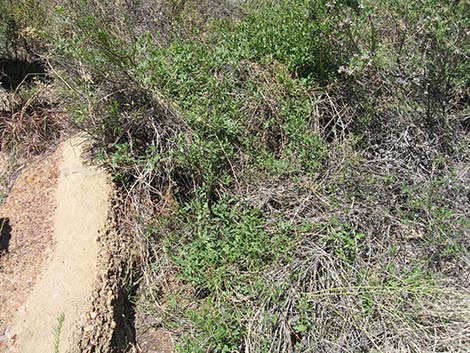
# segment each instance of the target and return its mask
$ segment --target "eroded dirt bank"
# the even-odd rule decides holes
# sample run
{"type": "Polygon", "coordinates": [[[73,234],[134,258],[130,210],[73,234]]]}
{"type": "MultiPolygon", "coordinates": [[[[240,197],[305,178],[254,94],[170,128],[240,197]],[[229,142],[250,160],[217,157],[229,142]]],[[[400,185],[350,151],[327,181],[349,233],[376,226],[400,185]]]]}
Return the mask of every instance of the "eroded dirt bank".
{"type": "Polygon", "coordinates": [[[59,352],[73,351],[77,347],[76,334],[80,322],[87,311],[97,272],[98,248],[97,241],[106,224],[110,204],[111,186],[106,174],[103,170],[86,164],[82,156],[87,145],[86,140],[82,137],[75,137],[61,144],[58,151],[60,158],[58,166],[59,174],[55,196],[56,209],[53,220],[53,236],[54,244],[49,259],[45,261],[43,268],[25,303],[17,312],[12,324],[9,346],[6,351],[23,353],[34,352],[55,352],[55,338],[59,337],[59,352]],[[58,325],[57,319],[64,314],[60,335],[53,334],[58,325]]]}

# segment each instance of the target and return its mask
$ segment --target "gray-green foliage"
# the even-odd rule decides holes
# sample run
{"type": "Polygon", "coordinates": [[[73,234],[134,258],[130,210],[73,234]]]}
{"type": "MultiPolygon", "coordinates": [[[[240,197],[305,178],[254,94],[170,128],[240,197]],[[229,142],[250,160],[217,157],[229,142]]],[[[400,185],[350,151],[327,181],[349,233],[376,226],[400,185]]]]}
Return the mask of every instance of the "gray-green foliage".
{"type": "Polygon", "coordinates": [[[37,53],[38,48],[43,46],[43,30],[47,27],[48,19],[46,15],[47,12],[46,7],[49,2],[43,2],[36,0],[2,0],[0,3],[0,53],[3,57],[12,58],[18,57],[23,58],[30,56],[37,53]]]}
{"type": "Polygon", "coordinates": [[[247,1],[235,8],[217,0],[211,8],[197,1],[157,2],[106,2],[98,0],[70,0],[57,7],[49,57],[64,84],[63,99],[78,124],[96,137],[102,155],[133,202],[125,222],[143,250],[139,255],[146,287],[141,288],[140,304],[174,332],[180,352],[297,352],[427,350],[432,343],[441,351],[463,348],[451,338],[465,333],[457,330],[463,319],[465,292],[457,288],[463,272],[443,273],[444,266],[464,266],[468,250],[464,237],[468,224],[468,200],[459,166],[469,162],[468,145],[464,132],[468,80],[468,1],[325,1],[321,0],[247,1]],[[172,14],[169,21],[157,22],[159,11],[172,14]],[[441,276],[446,278],[449,288],[441,288],[441,276]]]}
{"type": "Polygon", "coordinates": [[[57,317],[57,325],[54,329],[54,339],[53,343],[54,349],[54,353],[58,353],[60,352],[59,347],[60,349],[60,337],[62,330],[63,323],[65,319],[65,315],[66,314],[62,313],[57,317]]]}

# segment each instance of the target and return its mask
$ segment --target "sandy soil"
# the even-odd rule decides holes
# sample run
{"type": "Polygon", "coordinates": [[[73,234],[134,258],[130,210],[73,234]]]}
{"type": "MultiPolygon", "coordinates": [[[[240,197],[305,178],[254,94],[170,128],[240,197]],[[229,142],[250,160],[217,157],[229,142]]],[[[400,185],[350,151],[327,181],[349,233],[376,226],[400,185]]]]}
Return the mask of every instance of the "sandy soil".
{"type": "MultiPolygon", "coordinates": [[[[0,353],[5,351],[5,340],[12,335],[11,328],[12,321],[16,313],[24,304],[36,280],[44,262],[48,257],[54,242],[52,233],[55,204],[55,193],[58,177],[56,155],[48,155],[30,163],[20,173],[13,188],[4,203],[0,203],[0,227],[2,231],[0,258],[0,353]]],[[[6,175],[8,163],[5,158],[0,166],[0,177],[6,175]]],[[[0,192],[7,191],[2,189],[0,192]]]]}
{"type": "Polygon", "coordinates": [[[85,314],[95,278],[98,249],[97,238],[105,226],[108,215],[110,188],[110,184],[104,171],[85,164],[82,155],[86,143],[84,138],[76,137],[60,145],[59,152],[60,158],[58,183],[55,193],[56,210],[53,219],[53,239],[55,243],[49,259],[44,263],[44,267],[34,285],[25,303],[17,312],[12,324],[10,346],[6,352],[30,353],[37,352],[54,352],[54,330],[58,327],[57,319],[61,314],[65,315],[60,334],[59,352],[67,352],[75,349],[74,333],[78,328],[78,323],[85,314]]]}

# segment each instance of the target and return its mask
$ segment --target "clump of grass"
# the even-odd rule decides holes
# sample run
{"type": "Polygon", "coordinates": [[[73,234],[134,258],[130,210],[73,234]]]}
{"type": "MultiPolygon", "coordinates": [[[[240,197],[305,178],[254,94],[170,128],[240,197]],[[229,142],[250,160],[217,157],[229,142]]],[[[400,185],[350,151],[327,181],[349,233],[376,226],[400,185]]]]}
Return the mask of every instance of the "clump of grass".
{"type": "Polygon", "coordinates": [[[51,143],[57,140],[64,125],[64,113],[60,111],[51,104],[44,89],[40,84],[39,86],[27,87],[12,95],[17,99],[17,105],[12,111],[8,111],[1,112],[0,129],[0,151],[16,151],[26,157],[42,152],[50,148],[51,143]]]}
{"type": "Polygon", "coordinates": [[[66,314],[62,313],[57,317],[57,325],[55,329],[54,330],[54,353],[59,353],[60,337],[62,330],[62,326],[65,319],[65,315],[66,314]]]}

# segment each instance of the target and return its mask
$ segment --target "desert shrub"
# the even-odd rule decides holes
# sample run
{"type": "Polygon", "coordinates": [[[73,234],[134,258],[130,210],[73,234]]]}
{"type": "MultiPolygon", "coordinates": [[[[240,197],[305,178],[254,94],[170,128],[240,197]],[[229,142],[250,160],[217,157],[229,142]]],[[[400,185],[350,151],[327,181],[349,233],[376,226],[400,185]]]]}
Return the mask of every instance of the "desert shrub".
{"type": "Polygon", "coordinates": [[[147,1],[113,4],[100,1],[76,0],[56,9],[58,34],[49,55],[59,81],[63,83],[63,99],[78,124],[96,138],[101,153],[126,195],[127,218],[122,221],[122,230],[135,235],[141,286],[139,305],[175,334],[180,352],[216,352],[243,351],[255,352],[410,351],[462,349],[464,333],[466,291],[461,284],[469,244],[464,237],[468,221],[468,189],[463,165],[468,162],[467,109],[467,3],[463,1],[363,1],[247,1],[230,8],[221,2],[212,8],[199,1],[158,2],[173,17],[159,26],[153,21],[159,18],[147,1]],[[208,21],[200,14],[213,14],[208,21]]]}
{"type": "Polygon", "coordinates": [[[462,100],[467,95],[465,86],[469,83],[468,73],[463,72],[468,64],[465,58],[468,54],[468,18],[464,15],[468,9],[468,3],[461,1],[445,1],[438,4],[434,1],[413,1],[391,2],[380,4],[365,2],[360,16],[356,15],[348,20],[350,36],[341,39],[339,46],[356,48],[355,53],[340,70],[351,84],[347,86],[347,93],[351,99],[357,100],[361,120],[355,122],[358,127],[373,133],[375,127],[381,128],[383,113],[408,115],[416,123],[424,123],[431,129],[445,134],[453,123],[449,117],[456,109],[460,111],[462,100]],[[402,111],[391,112],[395,107],[402,111]]]}
{"type": "MultiPolygon", "coordinates": [[[[161,160],[168,164],[165,168],[154,167],[165,171],[166,175],[184,170],[186,175],[173,176],[193,185],[202,185],[211,198],[218,183],[230,179],[229,164],[237,165],[236,158],[259,158],[248,154],[274,154],[278,158],[288,155],[294,163],[300,162],[302,168],[314,170],[324,154],[324,146],[314,131],[310,117],[310,102],[301,83],[289,77],[300,63],[302,53],[294,57],[286,55],[287,72],[280,65],[281,75],[271,73],[268,67],[280,58],[259,57],[260,65],[239,54],[248,41],[233,41],[235,37],[246,37],[251,27],[271,4],[264,2],[257,17],[242,19],[240,25],[229,19],[215,21],[212,25],[220,29],[195,41],[175,31],[173,42],[167,46],[148,33],[130,41],[120,24],[107,20],[112,12],[93,1],[87,2],[71,2],[72,11],[60,10],[59,17],[63,11],[73,24],[74,35],[59,42],[55,52],[64,56],[62,69],[75,74],[73,84],[77,89],[67,93],[72,95],[83,90],[81,97],[89,101],[87,110],[80,104],[74,112],[91,116],[80,121],[106,144],[113,140],[116,150],[121,143],[142,151],[151,147],[159,132],[155,131],[153,136],[148,136],[150,129],[142,129],[142,121],[155,122],[162,121],[167,126],[169,115],[174,116],[173,132],[163,138],[159,137],[161,160]],[[288,80],[292,88],[281,88],[275,107],[267,105],[271,102],[263,102],[254,109],[263,108],[271,118],[262,124],[273,124],[276,131],[285,137],[284,146],[273,146],[275,138],[256,133],[243,136],[243,131],[253,131],[255,124],[250,119],[253,107],[242,106],[244,101],[261,99],[264,93],[257,88],[255,82],[244,82],[245,75],[265,69],[273,80],[288,80]],[[133,123],[146,137],[137,139],[138,133],[123,133],[132,130],[133,123]],[[96,9],[94,17],[82,15],[96,9]],[[175,140],[182,144],[176,148],[175,140]]],[[[256,47],[263,30],[277,29],[277,23],[267,22],[258,28],[259,35],[251,37],[249,46],[256,47]]],[[[297,11],[291,15],[307,22],[303,12],[297,11]]],[[[281,33],[276,39],[279,44],[284,43],[281,33]]],[[[302,27],[292,34],[302,36],[302,27]]],[[[270,82],[260,85],[268,91],[270,82]]],[[[260,81],[264,79],[263,74],[256,73],[260,81]]],[[[291,3],[297,10],[302,4],[291,3]]],[[[312,34],[306,33],[304,40],[308,40],[312,34]]],[[[188,190],[188,184],[181,189],[188,190]]]]}
{"type": "Polygon", "coordinates": [[[278,61],[285,64],[294,77],[301,78],[311,82],[329,83],[335,77],[338,67],[353,54],[351,48],[346,49],[335,46],[334,38],[347,36],[346,28],[338,26],[344,18],[354,12],[357,5],[357,1],[339,1],[335,2],[304,0],[306,1],[258,1],[248,1],[249,6],[257,7],[257,11],[249,11],[244,21],[239,25],[239,29],[228,40],[233,42],[236,49],[236,54],[248,60],[265,62],[278,61]]]}
{"type": "Polygon", "coordinates": [[[4,58],[18,58],[25,59],[37,56],[45,44],[42,39],[47,25],[48,15],[46,17],[48,2],[33,0],[3,0],[0,4],[0,56],[4,58]]]}

